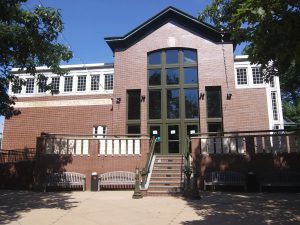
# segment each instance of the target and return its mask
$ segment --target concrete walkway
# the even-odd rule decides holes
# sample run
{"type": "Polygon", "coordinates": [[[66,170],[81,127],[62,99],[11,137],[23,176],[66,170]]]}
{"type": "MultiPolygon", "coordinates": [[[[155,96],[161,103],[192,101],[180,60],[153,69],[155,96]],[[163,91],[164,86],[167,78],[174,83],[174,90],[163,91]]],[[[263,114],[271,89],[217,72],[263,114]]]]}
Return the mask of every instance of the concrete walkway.
{"type": "Polygon", "coordinates": [[[69,224],[88,225],[94,225],[98,224],[109,225],[138,225],[181,224],[185,225],[204,224],[216,225],[239,224],[247,225],[253,224],[257,225],[262,224],[300,224],[300,194],[294,193],[281,194],[279,193],[254,193],[248,194],[240,193],[208,192],[204,194],[202,200],[188,200],[177,197],[149,197],[135,200],[131,198],[133,193],[132,191],[75,192],[51,192],[45,193],[21,191],[10,191],[0,190],[0,224],[36,225],[65,225],[69,224]]]}

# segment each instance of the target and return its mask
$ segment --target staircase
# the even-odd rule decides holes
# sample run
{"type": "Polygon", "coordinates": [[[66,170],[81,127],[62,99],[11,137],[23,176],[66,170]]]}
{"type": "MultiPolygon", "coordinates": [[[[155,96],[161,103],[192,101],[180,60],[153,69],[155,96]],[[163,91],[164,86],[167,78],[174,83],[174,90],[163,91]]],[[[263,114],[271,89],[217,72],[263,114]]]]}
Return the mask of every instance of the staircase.
{"type": "Polygon", "coordinates": [[[156,155],[156,157],[149,185],[146,196],[159,196],[174,195],[178,195],[182,193],[184,183],[183,162],[183,156],[179,155],[156,155]]]}

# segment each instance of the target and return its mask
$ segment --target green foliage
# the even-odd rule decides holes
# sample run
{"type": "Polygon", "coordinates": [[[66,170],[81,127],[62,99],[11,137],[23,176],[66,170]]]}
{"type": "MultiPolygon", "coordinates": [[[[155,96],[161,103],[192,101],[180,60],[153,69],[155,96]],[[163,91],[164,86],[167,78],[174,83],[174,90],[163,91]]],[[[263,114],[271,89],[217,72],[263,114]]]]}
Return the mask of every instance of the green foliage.
{"type": "Polygon", "coordinates": [[[67,47],[57,42],[58,37],[63,29],[63,23],[61,19],[61,15],[59,11],[55,9],[41,6],[37,6],[32,10],[27,10],[21,5],[28,0],[0,0],[0,88],[0,114],[8,118],[21,113],[13,107],[16,100],[14,96],[9,96],[7,92],[9,84],[12,81],[12,87],[14,91],[20,90],[27,81],[17,79],[16,74],[10,72],[12,68],[20,68],[18,72],[26,72],[37,78],[37,83],[42,86],[47,90],[51,90],[51,84],[44,86],[41,82],[47,78],[41,73],[37,73],[36,66],[46,66],[50,68],[51,72],[55,73],[59,75],[64,75],[67,71],[59,67],[61,61],[67,61],[72,58],[72,54],[67,47]]]}
{"type": "Polygon", "coordinates": [[[290,102],[284,101],[283,102],[283,109],[284,115],[285,115],[289,118],[294,122],[296,123],[298,128],[300,128],[300,102],[295,103],[291,104],[290,102]]]}
{"type": "Polygon", "coordinates": [[[249,55],[249,58],[252,63],[257,63],[261,65],[266,78],[275,75],[280,76],[282,84],[282,89],[284,97],[291,104],[296,104],[300,97],[300,0],[212,0],[212,3],[200,14],[199,19],[211,23],[220,29],[231,34],[231,38],[238,44],[244,42],[247,44],[243,52],[249,55]]]}

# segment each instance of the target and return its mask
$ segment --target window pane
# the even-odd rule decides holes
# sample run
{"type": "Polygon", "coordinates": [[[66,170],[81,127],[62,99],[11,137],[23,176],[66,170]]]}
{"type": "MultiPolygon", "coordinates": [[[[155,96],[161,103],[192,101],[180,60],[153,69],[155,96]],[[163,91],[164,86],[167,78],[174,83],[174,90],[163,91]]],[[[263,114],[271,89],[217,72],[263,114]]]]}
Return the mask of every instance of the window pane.
{"type": "Polygon", "coordinates": [[[45,93],[46,92],[47,80],[49,78],[44,78],[46,79],[41,80],[39,85],[38,92],[41,93],[45,93]]]}
{"type": "Polygon", "coordinates": [[[184,83],[187,84],[197,84],[198,82],[197,67],[192,67],[190,68],[184,68],[184,83]]]}
{"type": "Polygon", "coordinates": [[[106,74],[105,77],[105,81],[104,86],[105,90],[113,90],[113,74],[106,74]]]}
{"type": "Polygon", "coordinates": [[[173,69],[173,68],[171,69],[166,69],[167,80],[167,84],[179,84],[179,69],[175,68],[177,69],[173,69]]]}
{"type": "Polygon", "coordinates": [[[136,119],[139,120],[140,118],[140,101],[141,103],[140,96],[140,90],[129,90],[127,91],[128,95],[128,120],[132,120],[136,119]]]}
{"type": "Polygon", "coordinates": [[[100,82],[100,75],[92,75],[91,78],[91,89],[92,91],[99,90],[100,82]]]}
{"type": "Polygon", "coordinates": [[[34,93],[34,79],[32,78],[30,78],[26,80],[26,93],[34,93]]]}
{"type": "Polygon", "coordinates": [[[197,52],[193,50],[183,50],[184,59],[184,63],[187,64],[197,63],[197,52]]]}
{"type": "Polygon", "coordinates": [[[161,117],[161,91],[159,90],[150,90],[149,93],[149,119],[160,119],[161,117]]]}
{"type": "Polygon", "coordinates": [[[155,52],[150,54],[149,53],[148,59],[149,57],[149,64],[152,65],[160,64],[161,62],[161,52],[155,52]]]}
{"type": "Polygon", "coordinates": [[[261,71],[259,67],[254,67],[253,69],[252,67],[253,80],[253,84],[263,84],[264,82],[263,73],[262,75],[261,71]]]}
{"type": "Polygon", "coordinates": [[[247,73],[247,69],[245,68],[238,68],[236,69],[237,75],[237,84],[240,85],[247,85],[248,83],[247,73]]]}
{"type": "Polygon", "coordinates": [[[86,89],[86,76],[78,76],[77,89],[77,91],[85,91],[86,89]]]}
{"type": "Polygon", "coordinates": [[[206,92],[207,98],[207,114],[208,118],[219,118],[222,116],[221,111],[221,92],[220,88],[207,88],[206,92]]]}
{"type": "Polygon", "coordinates": [[[185,92],[185,110],[186,118],[198,118],[198,113],[199,109],[198,104],[198,90],[196,89],[186,89],[185,92]]]}
{"type": "Polygon", "coordinates": [[[168,119],[172,119],[179,118],[179,90],[177,89],[173,89],[171,90],[167,90],[167,117],[168,119]]]}
{"type": "Polygon", "coordinates": [[[149,85],[161,85],[161,70],[159,69],[151,69],[153,70],[149,70],[148,73],[149,85]]]}
{"type": "Polygon", "coordinates": [[[208,132],[222,132],[223,128],[222,130],[222,123],[218,122],[219,123],[208,123],[208,132]]]}
{"type": "Polygon", "coordinates": [[[73,77],[65,77],[64,92],[71,92],[72,91],[73,83],[73,77]]]}
{"type": "Polygon", "coordinates": [[[178,55],[179,51],[177,50],[166,50],[166,63],[169,64],[178,64],[179,60],[178,59],[178,55]]]}
{"type": "Polygon", "coordinates": [[[198,125],[187,125],[187,131],[186,129],[187,133],[187,136],[197,133],[198,133],[198,125]]]}
{"type": "Polygon", "coordinates": [[[278,120],[278,112],[277,101],[277,97],[276,92],[271,92],[272,108],[273,114],[273,118],[274,120],[278,120]]]}
{"type": "Polygon", "coordinates": [[[169,153],[179,153],[179,126],[177,125],[170,125],[172,126],[168,126],[168,149],[169,153]]]}
{"type": "Polygon", "coordinates": [[[127,130],[128,134],[140,134],[140,125],[128,125],[127,129],[129,130],[127,130]]]}
{"type": "Polygon", "coordinates": [[[160,145],[161,137],[160,126],[150,126],[150,138],[154,138],[152,137],[156,138],[156,142],[154,148],[154,152],[156,153],[160,153],[160,145]]]}
{"type": "Polygon", "coordinates": [[[21,83],[21,79],[17,78],[15,82],[16,83],[12,83],[12,90],[14,94],[20,94],[22,89],[21,83]]]}
{"type": "Polygon", "coordinates": [[[60,77],[53,77],[52,80],[52,91],[57,92],[59,91],[60,83],[60,77]]]}

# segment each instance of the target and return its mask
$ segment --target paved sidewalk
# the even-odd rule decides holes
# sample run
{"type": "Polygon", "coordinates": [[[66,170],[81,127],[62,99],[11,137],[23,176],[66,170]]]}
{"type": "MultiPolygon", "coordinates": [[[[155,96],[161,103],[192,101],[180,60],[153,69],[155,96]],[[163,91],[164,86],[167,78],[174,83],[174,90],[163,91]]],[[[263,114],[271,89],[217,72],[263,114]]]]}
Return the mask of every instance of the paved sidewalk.
{"type": "Polygon", "coordinates": [[[213,225],[240,224],[247,225],[253,224],[257,225],[262,224],[300,224],[300,194],[294,193],[281,194],[279,193],[254,193],[248,194],[240,193],[208,192],[204,194],[202,200],[188,200],[177,197],[148,197],[136,200],[132,199],[133,191],[73,192],[51,192],[45,193],[21,191],[12,191],[0,190],[0,224],[36,225],[68,225],[66,224],[91,225],[101,224],[106,225],[123,225],[127,224],[132,225],[143,225],[175,224],[192,225],[197,224],[204,225],[208,224],[213,225]]]}

